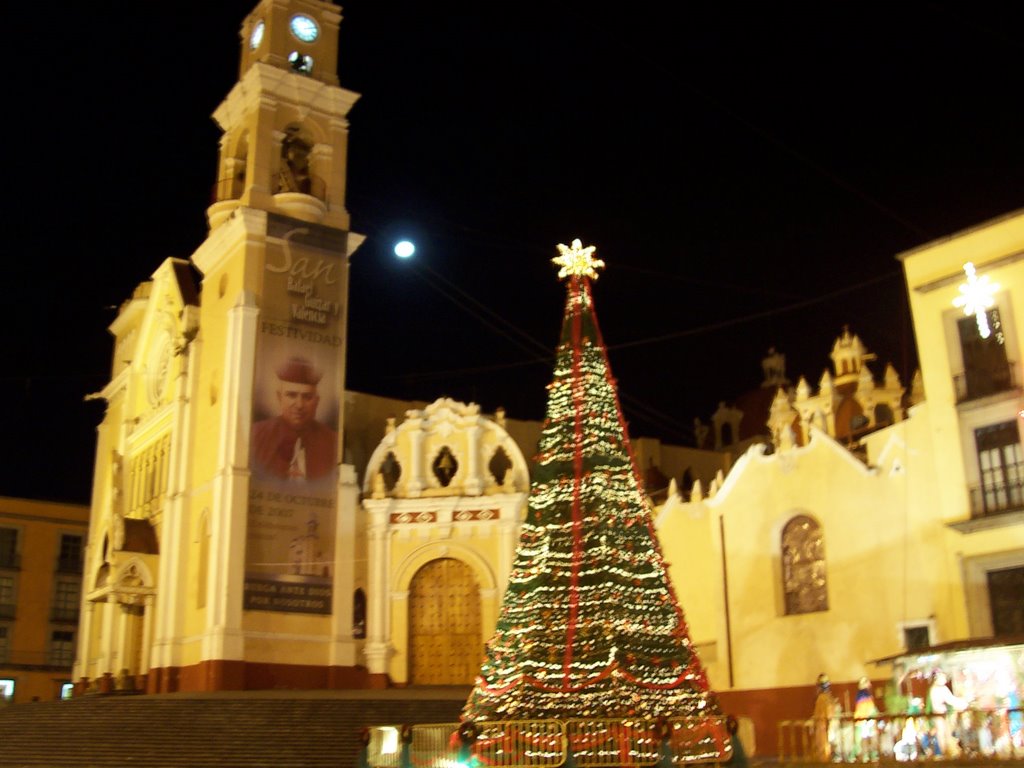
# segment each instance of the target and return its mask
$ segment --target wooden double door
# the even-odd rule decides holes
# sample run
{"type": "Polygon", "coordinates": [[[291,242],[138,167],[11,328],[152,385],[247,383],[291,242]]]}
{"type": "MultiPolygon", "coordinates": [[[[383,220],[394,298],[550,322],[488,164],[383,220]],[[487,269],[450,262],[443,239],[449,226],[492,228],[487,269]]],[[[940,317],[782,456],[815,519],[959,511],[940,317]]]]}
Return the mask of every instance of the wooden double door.
{"type": "Polygon", "coordinates": [[[482,657],[481,617],[479,585],[470,567],[461,561],[451,558],[441,558],[428,563],[418,570],[410,584],[409,615],[410,682],[414,685],[470,685],[479,671],[482,657]]]}

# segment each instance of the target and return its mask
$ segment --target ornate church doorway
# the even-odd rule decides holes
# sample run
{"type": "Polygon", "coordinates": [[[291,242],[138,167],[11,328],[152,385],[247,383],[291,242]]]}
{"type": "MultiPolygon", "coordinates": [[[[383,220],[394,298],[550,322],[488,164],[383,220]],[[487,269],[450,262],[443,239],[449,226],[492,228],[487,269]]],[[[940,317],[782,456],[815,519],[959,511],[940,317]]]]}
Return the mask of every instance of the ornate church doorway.
{"type": "Polygon", "coordinates": [[[478,672],[482,656],[482,636],[479,586],[471,568],[461,561],[450,558],[441,558],[428,563],[418,570],[410,583],[409,614],[410,682],[414,685],[470,685],[478,672]]]}

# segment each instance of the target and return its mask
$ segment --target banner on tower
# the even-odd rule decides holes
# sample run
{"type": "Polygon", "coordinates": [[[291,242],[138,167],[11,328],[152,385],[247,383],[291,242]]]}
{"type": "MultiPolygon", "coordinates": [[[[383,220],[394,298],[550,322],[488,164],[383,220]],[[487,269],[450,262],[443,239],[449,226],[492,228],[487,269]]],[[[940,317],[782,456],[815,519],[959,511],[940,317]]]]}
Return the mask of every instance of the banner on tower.
{"type": "Polygon", "coordinates": [[[251,473],[246,550],[244,609],[319,614],[331,614],[333,588],[340,421],[342,398],[346,237],[345,233],[269,213],[256,353],[250,452],[251,473]]]}

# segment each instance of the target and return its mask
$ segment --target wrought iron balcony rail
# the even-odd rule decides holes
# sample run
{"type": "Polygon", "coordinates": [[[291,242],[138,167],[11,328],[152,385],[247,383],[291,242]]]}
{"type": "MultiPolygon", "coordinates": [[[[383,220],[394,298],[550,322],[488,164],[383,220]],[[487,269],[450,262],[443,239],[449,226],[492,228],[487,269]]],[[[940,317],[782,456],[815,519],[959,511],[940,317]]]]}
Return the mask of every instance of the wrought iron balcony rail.
{"type": "Polygon", "coordinates": [[[1013,391],[1020,388],[1021,384],[1016,363],[1009,360],[1004,366],[982,370],[967,370],[953,376],[957,404],[967,402],[991,395],[1013,391]]]}
{"type": "Polygon", "coordinates": [[[13,649],[5,649],[0,646],[0,663],[8,667],[40,667],[57,668],[62,670],[69,669],[73,665],[74,653],[67,650],[32,651],[13,649]]]}
{"type": "Polygon", "coordinates": [[[1019,765],[1024,759],[1024,710],[1008,708],[972,709],[947,715],[895,715],[881,714],[866,719],[845,715],[827,720],[815,719],[782,721],[778,725],[778,758],[780,762],[858,762],[919,761],[941,759],[1000,761],[1019,765]],[[948,734],[943,745],[943,733],[948,734]]]}
{"type": "Polygon", "coordinates": [[[377,726],[367,730],[367,763],[372,768],[451,768],[456,765],[481,765],[490,768],[555,768],[565,763],[570,752],[578,768],[617,768],[621,766],[653,766],[671,759],[672,764],[715,763],[727,761],[732,753],[723,716],[666,719],[658,722],[648,720],[588,719],[479,722],[469,734],[457,723],[404,726],[377,726]]]}
{"type": "Polygon", "coordinates": [[[1024,466],[1017,465],[1016,469],[1017,473],[1022,479],[1003,483],[969,487],[971,518],[987,517],[1024,509],[1024,466]]]}

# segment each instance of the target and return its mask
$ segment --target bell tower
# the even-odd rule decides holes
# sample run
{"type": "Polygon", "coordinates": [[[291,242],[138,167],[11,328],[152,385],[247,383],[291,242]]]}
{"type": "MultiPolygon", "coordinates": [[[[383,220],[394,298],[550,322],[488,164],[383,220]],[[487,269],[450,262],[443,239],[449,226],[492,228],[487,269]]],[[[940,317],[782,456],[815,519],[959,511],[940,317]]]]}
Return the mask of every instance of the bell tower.
{"type": "MultiPolygon", "coordinates": [[[[345,197],[348,113],[359,96],[340,87],[337,72],[340,7],[325,0],[261,0],[242,23],[239,79],[212,115],[222,131],[213,204],[207,209],[209,233],[190,260],[201,276],[197,326],[175,354],[182,356],[180,415],[169,435],[169,499],[160,516],[150,619],[138,645],[150,692],[278,687],[331,687],[359,684],[358,648],[353,632],[357,490],[354,468],[341,464],[349,258],[364,238],[351,232],[345,197]]],[[[112,651],[86,664],[90,677],[118,667],[112,651]]],[[[116,647],[102,637],[108,628],[97,623],[95,648],[116,647]]]]}
{"type": "Polygon", "coordinates": [[[281,69],[300,73],[327,85],[338,86],[337,67],[337,48],[338,30],[341,19],[338,7],[321,0],[304,0],[296,2],[277,0],[263,0],[243,23],[241,31],[242,52],[239,76],[241,80],[253,64],[259,62],[281,69]]]}
{"type": "Polygon", "coordinates": [[[345,200],[348,112],[359,96],[338,86],[337,72],[340,7],[323,0],[262,0],[241,26],[240,80],[213,114],[222,131],[215,198],[207,213],[212,232],[241,206],[256,208],[344,230],[350,225],[345,200]]]}

